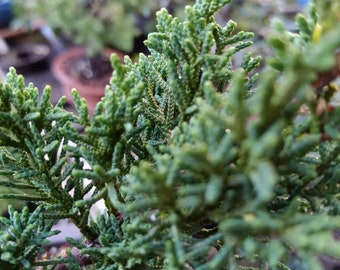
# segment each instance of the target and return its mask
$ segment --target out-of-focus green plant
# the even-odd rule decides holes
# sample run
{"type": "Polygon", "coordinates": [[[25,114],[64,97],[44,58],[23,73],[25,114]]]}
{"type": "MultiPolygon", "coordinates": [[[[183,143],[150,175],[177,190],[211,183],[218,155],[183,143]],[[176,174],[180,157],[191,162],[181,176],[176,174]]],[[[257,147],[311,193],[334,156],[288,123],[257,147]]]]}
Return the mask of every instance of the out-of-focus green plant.
{"type": "Polygon", "coordinates": [[[134,47],[134,41],[136,37],[142,34],[146,35],[155,29],[156,23],[155,16],[156,11],[163,7],[170,8],[175,14],[177,10],[182,10],[185,5],[194,2],[190,0],[175,0],[163,2],[162,1],[144,0],[78,0],[74,1],[60,0],[29,0],[25,1],[13,0],[16,14],[18,19],[16,20],[17,24],[26,24],[35,18],[40,17],[44,19],[49,26],[57,32],[65,34],[72,38],[75,43],[82,45],[87,48],[88,55],[92,56],[102,52],[105,47],[112,47],[127,52],[131,52],[134,47]]]}

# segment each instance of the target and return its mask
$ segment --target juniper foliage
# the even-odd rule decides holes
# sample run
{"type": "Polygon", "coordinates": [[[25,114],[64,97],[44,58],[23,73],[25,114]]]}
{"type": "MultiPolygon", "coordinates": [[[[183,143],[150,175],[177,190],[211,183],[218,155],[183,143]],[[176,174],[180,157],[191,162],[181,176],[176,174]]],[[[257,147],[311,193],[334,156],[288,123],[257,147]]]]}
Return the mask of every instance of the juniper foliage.
{"type": "MultiPolygon", "coordinates": [[[[38,89],[31,84],[25,86],[24,78],[11,69],[4,83],[0,85],[0,115],[1,173],[8,178],[0,184],[15,189],[12,194],[1,194],[0,198],[33,201],[40,206],[30,215],[25,208],[21,214],[10,209],[10,218],[1,218],[0,263],[11,269],[31,269],[38,265],[51,269],[63,262],[68,269],[79,269],[86,264],[88,269],[287,269],[292,253],[303,262],[302,268],[317,270],[322,269],[316,255],[321,253],[340,258],[340,246],[332,237],[333,230],[339,227],[339,107],[333,103],[334,87],[328,80],[316,88],[316,82],[335,65],[335,51],[340,45],[340,36],[335,15],[333,26],[323,27],[323,17],[318,18],[316,5],[312,2],[308,15],[297,17],[299,33],[291,34],[277,21],[268,41],[275,53],[259,76],[253,73],[261,59],[246,53],[240,67],[234,66],[233,57],[251,44],[252,33],[234,31],[236,25],[232,20],[221,26],[214,21],[214,14],[230,0],[197,0],[194,6],[186,8],[186,20],[182,22],[171,16],[163,9],[158,14],[157,32],[150,34],[146,42],[151,55],[142,55],[134,64],[127,56],[123,65],[116,56],[112,56],[113,74],[104,98],[98,103],[93,116],[88,115],[86,103],[74,89],[73,94],[77,114],[63,110],[65,99],[61,98],[55,106],[50,103],[51,88],[45,87],[40,98],[38,89]],[[49,232],[51,221],[69,218],[84,234],[85,242],[68,241],[90,260],[80,262],[71,251],[66,258],[43,261],[34,259],[49,236],[58,232],[49,232]],[[89,212],[95,202],[104,199],[107,213],[96,220],[90,219],[89,212]],[[89,169],[83,168],[86,161],[89,169]]],[[[340,1],[332,1],[335,8],[340,1]]]]}

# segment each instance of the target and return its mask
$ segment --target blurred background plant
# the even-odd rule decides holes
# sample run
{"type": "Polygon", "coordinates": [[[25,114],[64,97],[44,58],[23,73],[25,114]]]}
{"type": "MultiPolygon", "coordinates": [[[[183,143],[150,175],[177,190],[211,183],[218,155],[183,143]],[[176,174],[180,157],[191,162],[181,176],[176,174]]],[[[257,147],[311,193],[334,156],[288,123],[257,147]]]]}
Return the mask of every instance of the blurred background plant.
{"type": "Polygon", "coordinates": [[[88,54],[92,56],[102,52],[105,47],[111,47],[129,53],[134,49],[134,41],[139,36],[145,36],[150,32],[154,30],[156,24],[155,15],[156,11],[163,7],[167,8],[170,12],[180,17],[185,5],[193,3],[193,0],[170,0],[166,1],[142,0],[78,0],[74,1],[62,0],[46,1],[48,0],[31,0],[25,1],[17,0],[13,0],[14,6],[14,11],[16,18],[12,26],[30,25],[34,19],[39,17],[44,19],[49,27],[51,27],[58,35],[65,35],[72,38],[75,43],[86,47],[88,54]]]}
{"type": "MultiPolygon", "coordinates": [[[[12,23],[13,28],[23,26],[30,28],[34,19],[43,18],[49,27],[53,29],[57,35],[71,38],[73,42],[87,48],[88,54],[92,56],[102,51],[106,47],[111,47],[129,53],[136,49],[135,42],[139,39],[145,41],[147,34],[155,30],[156,20],[155,12],[164,6],[172,15],[183,19],[185,5],[192,5],[194,0],[78,0],[74,1],[62,0],[49,1],[45,0],[12,0],[15,18],[12,23]]],[[[217,19],[219,23],[223,24],[230,19],[237,21],[238,29],[255,32],[256,37],[261,37],[266,34],[266,30],[272,19],[278,17],[285,22],[288,30],[297,29],[295,23],[294,16],[305,8],[309,0],[288,0],[284,1],[274,0],[234,0],[217,14],[217,19]]]]}
{"type": "MultiPolygon", "coordinates": [[[[246,53],[251,52],[260,55],[265,59],[273,53],[265,40],[272,29],[270,26],[274,20],[279,20],[283,22],[287,30],[295,33],[298,29],[295,18],[298,13],[303,12],[306,8],[309,0],[287,0],[283,1],[277,0],[234,0],[218,12],[216,16],[217,21],[223,26],[227,20],[231,19],[237,23],[237,30],[254,32],[254,45],[241,52],[246,53]]],[[[242,60],[242,54],[234,60],[240,64],[242,60]]],[[[264,62],[263,61],[260,68],[262,68],[264,62]]]]}

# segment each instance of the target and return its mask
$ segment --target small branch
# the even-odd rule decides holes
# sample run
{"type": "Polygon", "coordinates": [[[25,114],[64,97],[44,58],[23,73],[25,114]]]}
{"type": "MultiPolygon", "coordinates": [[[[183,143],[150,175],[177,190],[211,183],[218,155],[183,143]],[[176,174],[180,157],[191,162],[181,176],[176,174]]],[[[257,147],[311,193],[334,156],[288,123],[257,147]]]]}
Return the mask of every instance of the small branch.
{"type": "MultiPolygon", "coordinates": [[[[71,253],[74,258],[77,262],[79,266],[84,267],[82,266],[87,266],[93,264],[93,262],[88,254],[82,254],[80,250],[74,247],[73,247],[71,251],[71,253]]],[[[59,263],[54,269],[55,270],[68,270],[67,265],[66,267],[66,262],[69,261],[69,257],[68,256],[64,256],[59,263]]],[[[100,245],[97,240],[96,240],[89,244],[86,244],[90,247],[99,247],[100,245]]]]}

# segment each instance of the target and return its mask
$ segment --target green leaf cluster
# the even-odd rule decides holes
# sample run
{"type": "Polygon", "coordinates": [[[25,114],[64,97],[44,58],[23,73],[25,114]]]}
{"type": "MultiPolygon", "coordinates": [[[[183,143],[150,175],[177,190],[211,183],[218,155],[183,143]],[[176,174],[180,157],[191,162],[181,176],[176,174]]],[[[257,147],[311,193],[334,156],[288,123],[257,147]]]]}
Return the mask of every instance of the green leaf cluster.
{"type": "MultiPolygon", "coordinates": [[[[136,63],[127,57],[122,65],[117,56],[110,57],[114,71],[104,97],[97,105],[94,114],[90,116],[84,99],[74,89],[73,94],[77,114],[63,110],[65,99],[61,98],[55,106],[50,103],[50,88],[45,88],[41,96],[32,84],[25,86],[23,77],[10,70],[5,83],[0,84],[0,116],[1,174],[11,176],[0,184],[18,189],[14,194],[0,194],[0,198],[13,198],[33,201],[40,205],[37,211],[30,215],[29,223],[38,224],[45,219],[55,220],[68,218],[77,226],[86,238],[85,242],[68,241],[85,256],[90,257],[93,269],[287,269],[296,260],[307,269],[318,270],[322,269],[316,255],[322,253],[340,259],[340,245],[332,238],[332,232],[340,225],[339,208],[339,122],[340,108],[333,103],[335,86],[326,80],[316,86],[321,75],[335,67],[335,51],[340,45],[340,34],[336,24],[316,34],[324,23],[323,17],[318,17],[317,9],[312,2],[308,14],[298,16],[299,33],[292,34],[286,31],[281,23],[276,22],[268,41],[274,53],[258,76],[254,71],[261,61],[259,57],[246,54],[240,66],[235,66],[234,58],[243,49],[252,45],[252,33],[235,31],[236,23],[230,20],[223,27],[215,22],[214,14],[230,0],[197,0],[196,4],[185,9],[186,20],[180,21],[164,9],[158,12],[157,32],[150,34],[146,43],[150,51],[148,56],[141,54],[136,63]],[[89,216],[90,209],[98,200],[104,200],[107,213],[94,220],[89,216]]],[[[9,250],[0,262],[22,267],[34,265],[34,258],[24,256],[24,251],[16,252],[9,250]]],[[[70,251],[62,261],[46,261],[52,266],[63,261],[71,269],[80,269],[79,262],[70,251]]],[[[8,219],[2,219],[7,228],[16,219],[14,214],[8,219]]],[[[15,244],[22,240],[17,237],[12,240],[15,244]]]]}
{"type": "Polygon", "coordinates": [[[9,215],[9,219],[0,216],[0,227],[2,231],[0,239],[0,265],[1,269],[32,269],[33,265],[32,262],[34,262],[37,255],[44,253],[42,246],[50,243],[45,239],[60,232],[56,231],[51,231],[53,220],[46,221],[42,213],[43,206],[39,206],[34,212],[33,214],[30,214],[28,208],[24,207],[21,213],[15,210],[10,206],[8,209],[9,215]]]}

